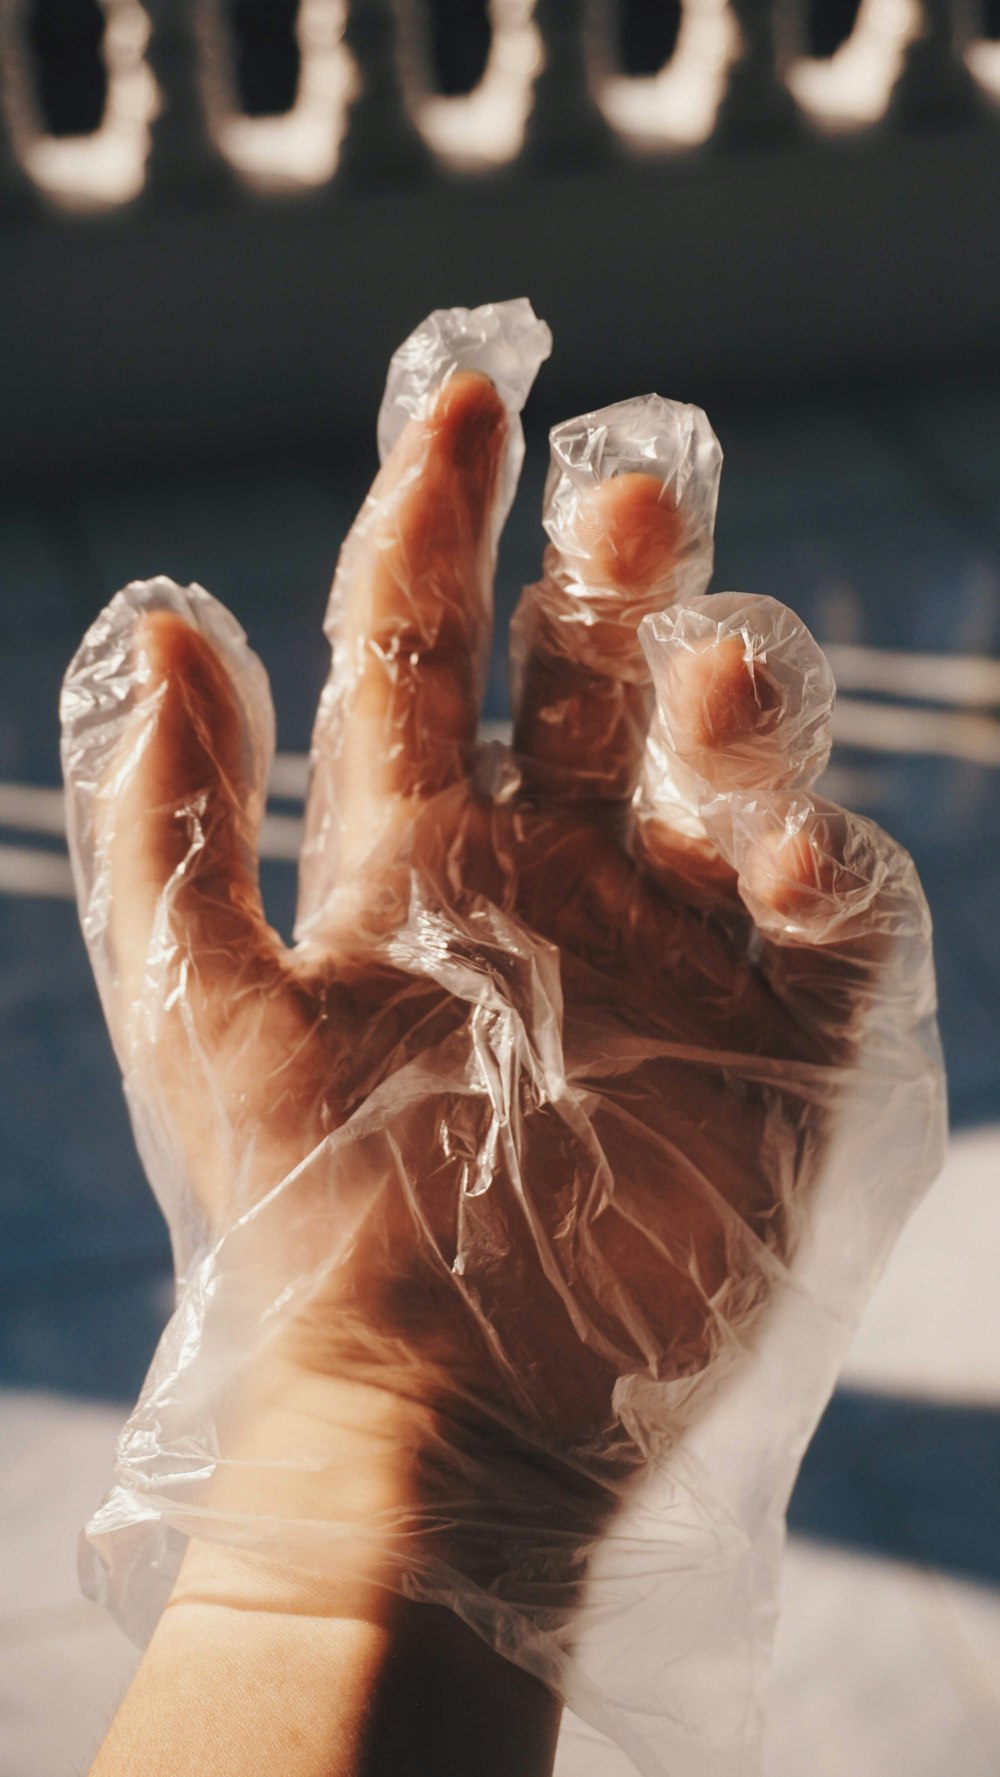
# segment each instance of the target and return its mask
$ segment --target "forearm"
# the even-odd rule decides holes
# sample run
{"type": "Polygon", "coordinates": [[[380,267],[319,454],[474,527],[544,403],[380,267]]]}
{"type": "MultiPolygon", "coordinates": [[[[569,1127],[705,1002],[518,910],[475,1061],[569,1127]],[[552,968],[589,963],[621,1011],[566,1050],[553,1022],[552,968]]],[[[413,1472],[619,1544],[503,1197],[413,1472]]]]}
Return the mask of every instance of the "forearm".
{"type": "Polygon", "coordinates": [[[304,1583],[301,1574],[195,1544],[175,1592],[95,1764],[91,1777],[200,1777],[446,1777],[531,1777],[548,1777],[553,1765],[560,1706],[538,1682],[491,1650],[448,1610],[409,1602],[364,1581],[304,1583]]]}
{"type": "Polygon", "coordinates": [[[213,1482],[212,1506],[241,1520],[314,1521],[365,1528],[357,1538],[346,1535],[328,1572],[304,1571],[252,1553],[193,1539],[171,1599],[93,1771],[96,1777],[322,1777],[470,1777],[549,1777],[560,1707],[538,1682],[491,1650],[448,1609],[410,1602],[392,1584],[392,1555],[373,1532],[375,1524],[405,1522],[416,1496],[414,1454],[433,1437],[433,1418],[425,1408],[376,1388],[316,1374],[274,1356],[252,1374],[229,1431],[228,1454],[213,1482]]]}

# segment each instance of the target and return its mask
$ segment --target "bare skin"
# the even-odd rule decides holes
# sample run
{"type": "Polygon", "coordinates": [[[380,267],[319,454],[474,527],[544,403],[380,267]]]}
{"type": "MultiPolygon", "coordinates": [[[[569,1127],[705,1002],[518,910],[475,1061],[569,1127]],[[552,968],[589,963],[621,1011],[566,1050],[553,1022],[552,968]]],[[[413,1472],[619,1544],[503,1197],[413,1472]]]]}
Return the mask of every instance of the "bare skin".
{"type": "MultiPolygon", "coordinates": [[[[568,1554],[552,1556],[557,1613],[569,1618],[592,1548],[651,1453],[622,1426],[611,1397],[623,1375],[696,1381],[711,1371],[723,1338],[748,1339],[824,1143],[824,1110],[781,1095],[780,1066],[834,1069],[853,1043],[856,1006],[881,964],[868,929],[811,949],[807,934],[837,892],[837,860],[810,843],[762,844],[742,874],[640,795],[652,690],[637,667],[634,612],[678,547],[678,520],[654,477],[628,474],[597,489],[585,511],[585,552],[621,604],[575,658],[539,590],[529,591],[518,620],[525,651],[515,732],[519,785],[497,796],[476,756],[477,663],[486,642],[490,512],[507,428],[501,403],[486,379],[462,374],[447,384],[430,419],[404,433],[345,552],[340,648],[355,670],[323,704],[312,829],[336,822],[336,869],[307,856],[309,938],[290,951],[266,925],[258,892],[239,697],[209,643],[173,612],[147,614],[134,640],[144,691],[106,797],[118,984],[114,1037],[165,1108],[189,1179],[213,1231],[224,1233],[279,1180],[309,1161],[287,1222],[269,1214],[266,1244],[245,1251],[271,1297],[329,1234],[331,1200],[347,1205],[352,1236],[325,1280],[248,1377],[228,1434],[241,1465],[220,1484],[219,1506],[286,1518],[400,1522],[462,1492],[468,1504],[428,1541],[431,1553],[486,1586],[506,1575],[516,1600],[518,1562],[559,1524],[568,1554]],[[331,1151],[328,1137],[415,1059],[459,1078],[475,1015],[471,1002],[386,956],[418,875],[535,1033],[539,979],[505,944],[512,929],[546,941],[567,1073],[591,1106],[585,1128],[517,1067],[525,1108],[515,1144],[492,1157],[489,1191],[467,1191],[489,1133],[481,1103],[443,1085],[410,1105],[398,1170],[380,1140],[331,1151]],[[761,966],[748,960],[746,884],[779,917],[794,910],[805,937],[761,966]],[[156,1042],[143,1033],[153,924],[169,883],[169,945],[156,965],[156,1042]],[[733,1086],[732,1056],[760,1063],[767,1087],[733,1086]],[[580,1190],[605,1193],[581,1236],[580,1190]],[[279,1468],[288,1448],[312,1458],[308,1472],[279,1468]]],[[[94,1776],[281,1773],[291,1777],[467,1776],[472,1745],[479,1777],[545,1777],[552,1767],[560,1707],[537,1680],[497,1656],[447,1611],[396,1596],[392,1531],[329,1578],[193,1541],[174,1596],[93,1770],[94,1776]]],[[[728,646],[693,660],[675,701],[675,727],[722,795],[730,788],[728,742],[760,732],[762,784],[769,780],[768,687],[728,646]]]]}

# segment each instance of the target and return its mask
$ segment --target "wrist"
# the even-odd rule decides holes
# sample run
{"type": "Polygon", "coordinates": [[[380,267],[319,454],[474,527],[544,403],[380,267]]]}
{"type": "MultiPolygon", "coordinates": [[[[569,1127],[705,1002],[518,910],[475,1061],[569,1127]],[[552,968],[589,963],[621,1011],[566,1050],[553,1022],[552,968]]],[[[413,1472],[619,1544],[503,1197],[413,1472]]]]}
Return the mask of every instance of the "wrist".
{"type": "Polygon", "coordinates": [[[174,1598],[196,1596],[246,1608],[289,1610],[327,1618],[357,1607],[374,1620],[384,1620],[387,1598],[404,1594],[433,1602],[464,1593],[492,1599],[500,1611],[526,1611],[540,1630],[564,1629],[577,1607],[592,1550],[619,1504],[621,1476],[593,1474],[463,1403],[445,1399],[440,1380],[414,1370],[406,1376],[407,1393],[314,1370],[273,1351],[248,1377],[223,1433],[219,1460],[205,1497],[207,1538],[218,1524],[219,1541],[192,1542],[174,1598]]]}
{"type": "Polygon", "coordinates": [[[135,1717],[160,1722],[148,1702],[169,1694],[178,1705],[165,1727],[181,1743],[163,1747],[170,1761],[155,1766],[155,1777],[200,1777],[207,1768],[240,1777],[262,1770],[281,1770],[285,1777],[427,1777],[464,1777],[472,1755],[480,1777],[549,1777],[554,1759],[562,1704],[538,1680],[497,1653],[445,1607],[415,1603],[378,1587],[305,1585],[302,1573],[242,1552],[193,1542],[173,1601],[161,1620],[120,1723],[110,1738],[111,1771],[132,1765],[112,1762],[136,1735],[135,1717]],[[199,1723],[196,1734],[184,1722],[199,1723]]]}

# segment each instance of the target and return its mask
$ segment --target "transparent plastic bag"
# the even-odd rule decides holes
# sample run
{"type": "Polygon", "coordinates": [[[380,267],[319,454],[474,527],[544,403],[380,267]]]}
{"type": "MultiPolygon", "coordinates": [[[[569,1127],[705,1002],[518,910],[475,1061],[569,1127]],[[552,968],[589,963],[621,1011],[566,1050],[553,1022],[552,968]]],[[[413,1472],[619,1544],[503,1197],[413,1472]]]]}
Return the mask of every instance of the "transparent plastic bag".
{"type": "Polygon", "coordinates": [[[169,1595],[189,1538],[251,1551],[324,1576],[365,1571],[411,1598],[442,1603],[565,1700],[559,1776],[740,1777],[756,1768],[787,1495],[852,1330],[903,1219],[940,1166],[945,1119],[928,914],[911,861],[881,831],[811,792],[828,754],[832,677],[819,649],[792,612],[764,597],[707,594],[721,452],[702,413],[650,395],[556,427],[545,505],[546,567],[514,618],[515,746],[477,745],[475,731],[497,539],[522,459],[519,411],[550,341],[523,301],[433,316],[394,357],[379,429],[384,466],[340,559],[327,624],[335,656],[317,721],[294,951],[263,924],[255,863],[274,729],[266,677],[236,621],[203,590],[160,579],[128,586],[95,622],[67,674],[62,707],[70,841],[83,923],[145,1167],[174,1237],[178,1303],[118,1448],[114,1485],[82,1541],[83,1582],[141,1642],[169,1595]],[[389,1444],[405,1461],[368,1461],[389,1444]]]}

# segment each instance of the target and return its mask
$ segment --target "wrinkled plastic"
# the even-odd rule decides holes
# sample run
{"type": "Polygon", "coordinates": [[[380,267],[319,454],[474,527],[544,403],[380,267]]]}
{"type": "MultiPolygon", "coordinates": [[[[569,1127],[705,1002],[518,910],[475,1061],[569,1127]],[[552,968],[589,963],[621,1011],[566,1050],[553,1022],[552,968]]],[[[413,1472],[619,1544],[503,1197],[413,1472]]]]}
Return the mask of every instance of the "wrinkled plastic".
{"type": "MultiPolygon", "coordinates": [[[[787,1495],[852,1330],[903,1219],[940,1166],[945,1116],[927,910],[910,859],[880,831],[812,793],[829,748],[830,668],[800,621],[773,600],[706,593],[721,453],[699,410],[650,396],[556,427],[545,505],[546,562],[514,620],[515,749],[475,747],[463,709],[480,684],[496,538],[521,459],[519,412],[548,339],[524,303],[433,316],[395,356],[379,430],[385,467],[342,554],[327,620],[335,657],[317,723],[296,952],[259,937],[251,884],[274,730],[266,678],[236,621],[203,590],[160,579],[128,586],[98,619],[68,671],[62,708],[70,842],[86,938],[124,1076],[138,1146],[175,1240],[178,1303],[118,1449],[114,1484],[81,1545],[84,1583],[140,1641],[151,1631],[190,1536],[253,1550],[334,1576],[376,1548],[387,1585],[443,1604],[566,1700],[559,1777],[744,1777],[756,1767],[787,1495]],[[407,1488],[345,1502],[313,1449],[246,1426],[274,1377],[307,1374],[322,1390],[351,1382],[427,1416],[407,1488]],[[430,416],[455,368],[488,373],[509,415],[479,534],[475,497],[442,508],[450,546],[415,529],[414,491],[436,473],[430,416]],[[213,649],[224,679],[158,682],[150,613],[174,614],[213,649]]],[[[461,455],[487,448],[476,418],[461,455]]]]}
{"type": "Polygon", "coordinates": [[[436,393],[449,378],[465,370],[488,376],[500,395],[511,421],[499,486],[494,499],[491,532],[493,548],[512,504],[524,457],[524,439],[519,416],[541,365],[551,355],[552,339],[549,327],[535,316],[529,300],[523,298],[470,310],[463,308],[434,311],[393,354],[378,419],[377,434],[380,459],[385,462],[408,422],[425,417],[436,393]]]}

